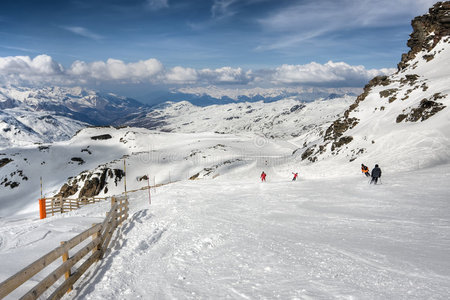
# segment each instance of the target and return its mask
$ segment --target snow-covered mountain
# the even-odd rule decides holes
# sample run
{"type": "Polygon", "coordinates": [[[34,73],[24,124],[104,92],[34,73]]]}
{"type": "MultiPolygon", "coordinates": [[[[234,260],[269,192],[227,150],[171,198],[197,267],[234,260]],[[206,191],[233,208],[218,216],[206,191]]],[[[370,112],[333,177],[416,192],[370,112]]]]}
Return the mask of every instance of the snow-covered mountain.
{"type": "Polygon", "coordinates": [[[91,125],[111,125],[116,120],[144,108],[144,105],[132,99],[117,96],[113,94],[102,94],[95,91],[79,88],[50,87],[46,88],[30,88],[7,86],[9,87],[0,87],[0,149],[13,146],[19,146],[63,140],[67,140],[82,128],[91,125]]]}
{"type": "Polygon", "coordinates": [[[309,129],[321,127],[342,112],[347,102],[351,100],[359,89],[355,88],[339,89],[300,88],[250,89],[220,89],[216,87],[200,88],[184,88],[171,93],[161,100],[172,100],[151,108],[131,99],[80,88],[49,87],[45,88],[29,88],[8,86],[0,89],[0,149],[15,146],[21,146],[67,140],[82,128],[93,125],[135,126],[164,131],[189,132],[215,131],[226,133],[237,133],[243,131],[252,131],[268,137],[286,137],[297,136],[309,129]],[[333,100],[328,103],[324,100],[333,100]]]}
{"type": "Polygon", "coordinates": [[[267,103],[285,99],[290,99],[305,102],[310,102],[319,99],[330,99],[351,96],[356,96],[361,93],[362,88],[331,88],[309,87],[293,87],[263,88],[259,87],[249,88],[227,88],[215,86],[210,86],[206,87],[185,87],[173,90],[168,94],[164,96],[166,101],[170,101],[177,102],[181,100],[186,101],[198,106],[207,106],[217,104],[225,104],[241,102],[255,102],[262,101],[267,103]]]}
{"type": "Polygon", "coordinates": [[[15,147],[28,146],[33,144],[46,143],[70,139],[77,131],[89,125],[86,123],[74,120],[70,118],[56,115],[45,112],[32,112],[20,109],[6,109],[0,112],[0,149],[15,147]]]}
{"type": "Polygon", "coordinates": [[[414,30],[407,44],[412,49],[403,56],[396,73],[390,76],[382,76],[374,78],[365,86],[364,91],[346,110],[343,115],[324,131],[319,139],[306,139],[303,148],[296,152],[304,160],[312,162],[334,159],[343,163],[356,160],[355,164],[368,161],[386,166],[394,166],[405,170],[445,163],[450,161],[450,124],[450,2],[438,2],[426,15],[413,19],[412,24],[414,30]]]}
{"type": "Polygon", "coordinates": [[[258,102],[244,102],[207,106],[203,107],[194,105],[187,101],[177,102],[167,102],[154,108],[148,112],[135,115],[131,120],[124,123],[129,126],[135,126],[167,132],[176,132],[191,133],[207,131],[211,132],[236,134],[244,132],[252,132],[268,138],[290,138],[299,136],[308,132],[321,130],[323,126],[327,126],[355,100],[353,96],[345,96],[341,98],[329,99],[320,99],[313,102],[304,102],[293,99],[285,99],[270,103],[258,102]]]}

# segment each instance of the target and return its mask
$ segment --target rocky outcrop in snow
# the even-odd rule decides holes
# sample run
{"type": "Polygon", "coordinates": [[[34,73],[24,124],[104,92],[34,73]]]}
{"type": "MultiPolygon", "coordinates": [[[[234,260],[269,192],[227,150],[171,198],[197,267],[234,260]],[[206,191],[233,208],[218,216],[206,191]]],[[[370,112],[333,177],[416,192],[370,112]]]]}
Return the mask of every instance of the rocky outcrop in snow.
{"type": "MultiPolygon", "coordinates": [[[[413,30],[407,43],[411,50],[407,53],[402,55],[402,59],[398,66],[398,70],[402,70],[406,68],[411,60],[415,58],[418,53],[424,50],[429,51],[435,47],[443,38],[447,40],[450,33],[450,1],[438,2],[430,9],[428,14],[414,18],[411,23],[413,30]]],[[[428,54],[423,57],[427,61],[433,59],[434,55],[428,54]]]]}
{"type": "Polygon", "coordinates": [[[83,197],[91,197],[99,195],[100,193],[107,194],[108,192],[108,184],[113,184],[117,186],[124,176],[124,171],[121,169],[112,169],[106,166],[102,166],[92,171],[85,171],[80,174],[74,178],[69,179],[69,181],[62,186],[58,194],[55,195],[55,197],[61,196],[65,198],[66,197],[71,197],[71,196],[80,198],[83,197]]]}

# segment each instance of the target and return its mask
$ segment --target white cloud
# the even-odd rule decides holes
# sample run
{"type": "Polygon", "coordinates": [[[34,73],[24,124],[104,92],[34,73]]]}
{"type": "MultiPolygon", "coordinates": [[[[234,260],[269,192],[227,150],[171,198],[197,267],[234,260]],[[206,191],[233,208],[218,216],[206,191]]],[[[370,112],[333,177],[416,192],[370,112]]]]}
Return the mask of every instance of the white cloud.
{"type": "MultiPolygon", "coordinates": [[[[64,67],[55,61],[48,55],[39,55],[32,59],[28,56],[18,56],[0,57],[0,78],[2,82],[12,84],[18,84],[22,82],[28,82],[35,83],[47,80],[50,80],[58,78],[64,75],[64,67]]],[[[54,80],[60,83],[60,80],[54,80]]]]}
{"type": "Polygon", "coordinates": [[[252,81],[253,78],[251,70],[247,71],[244,71],[240,68],[223,67],[212,70],[210,69],[203,69],[199,72],[204,82],[219,84],[246,84],[252,81]]]}
{"type": "Polygon", "coordinates": [[[213,69],[206,68],[200,69],[178,66],[168,69],[158,60],[153,58],[134,62],[127,63],[121,60],[111,58],[105,61],[86,62],[82,61],[75,61],[67,70],[47,55],[40,55],[33,58],[27,56],[5,57],[0,57],[0,81],[5,84],[54,84],[58,85],[113,84],[125,85],[133,83],[159,85],[191,85],[196,86],[219,85],[274,85],[318,85],[361,86],[376,75],[394,73],[395,69],[367,69],[363,66],[353,66],[343,62],[334,62],[330,61],[325,64],[313,62],[303,65],[283,65],[276,68],[256,70],[245,70],[241,68],[234,68],[229,66],[213,69]]]}
{"type": "Polygon", "coordinates": [[[214,18],[218,18],[229,17],[235,14],[236,13],[233,9],[232,11],[232,5],[238,0],[214,0],[214,2],[211,8],[212,17],[214,18]]]}
{"type": "Polygon", "coordinates": [[[146,3],[147,8],[154,11],[159,10],[164,8],[168,8],[169,6],[168,0],[147,0],[146,3]]]}
{"type": "Polygon", "coordinates": [[[328,33],[363,27],[384,27],[402,24],[405,20],[409,20],[414,17],[426,13],[428,8],[434,4],[436,0],[419,0],[415,1],[405,0],[382,0],[378,1],[366,0],[345,0],[337,1],[325,0],[323,1],[304,1],[291,4],[281,9],[275,11],[258,22],[265,31],[275,34],[277,38],[255,48],[258,49],[282,49],[293,45],[297,45],[306,40],[311,40],[328,33]]]}
{"type": "Polygon", "coordinates": [[[276,68],[272,75],[272,82],[279,84],[310,84],[343,83],[348,83],[348,86],[367,81],[376,76],[390,74],[396,71],[396,69],[383,69],[379,70],[375,69],[368,70],[363,66],[352,66],[343,62],[334,62],[330,61],[325,64],[321,64],[314,62],[304,65],[283,65],[276,68]]]}
{"type": "Polygon", "coordinates": [[[13,74],[22,73],[25,75],[49,75],[62,73],[64,69],[61,65],[54,61],[50,56],[46,55],[40,55],[32,59],[28,56],[18,56],[0,57],[0,73],[11,73],[13,74]]]}
{"type": "Polygon", "coordinates": [[[73,75],[79,78],[92,78],[101,81],[113,81],[117,80],[121,81],[137,83],[147,81],[156,81],[159,74],[163,72],[164,68],[161,62],[156,59],[151,59],[130,63],[126,63],[120,60],[110,58],[106,62],[100,61],[89,63],[81,61],[75,61],[68,70],[68,74],[73,75]]]}
{"type": "Polygon", "coordinates": [[[94,33],[88,29],[83,27],[75,26],[65,26],[61,27],[73,33],[81,36],[84,37],[95,40],[99,40],[103,38],[104,37],[95,33],[94,33]]]}
{"type": "Polygon", "coordinates": [[[184,84],[189,83],[194,83],[197,81],[198,77],[198,73],[195,69],[176,66],[167,72],[165,77],[165,81],[168,83],[184,84]]]}

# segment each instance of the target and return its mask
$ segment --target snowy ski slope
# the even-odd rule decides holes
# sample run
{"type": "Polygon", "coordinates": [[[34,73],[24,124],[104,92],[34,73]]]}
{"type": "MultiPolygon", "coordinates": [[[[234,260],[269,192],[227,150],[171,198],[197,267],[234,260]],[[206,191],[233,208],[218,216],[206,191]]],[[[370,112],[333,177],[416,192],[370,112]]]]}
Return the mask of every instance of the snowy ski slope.
{"type": "MultiPolygon", "coordinates": [[[[450,292],[450,211],[448,179],[450,168],[448,164],[437,168],[383,175],[382,185],[374,186],[368,185],[366,177],[356,171],[351,176],[316,179],[301,178],[296,182],[290,181],[290,174],[280,174],[273,169],[267,169],[268,183],[260,183],[257,176],[245,176],[248,172],[231,174],[212,179],[179,182],[152,190],[150,206],[147,190],[131,194],[130,217],[114,238],[112,248],[103,260],[97,264],[66,298],[71,299],[214,299],[222,298],[245,299],[447,299],[450,292]]],[[[38,221],[35,214],[1,218],[0,260],[2,264],[0,280],[15,272],[61,241],[83,230],[93,222],[99,222],[108,208],[108,203],[103,203],[42,221],[38,221]]]]}

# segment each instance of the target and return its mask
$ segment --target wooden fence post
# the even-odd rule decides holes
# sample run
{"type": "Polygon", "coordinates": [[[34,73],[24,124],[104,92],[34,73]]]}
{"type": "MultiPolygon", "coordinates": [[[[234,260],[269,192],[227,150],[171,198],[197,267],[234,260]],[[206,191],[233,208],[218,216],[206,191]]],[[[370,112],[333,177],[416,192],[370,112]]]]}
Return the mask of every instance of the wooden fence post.
{"type": "MultiPolygon", "coordinates": [[[[96,246],[98,247],[94,247],[94,249],[92,251],[92,255],[94,255],[96,251],[101,251],[101,243],[98,243],[100,244],[96,246]]],[[[100,237],[100,231],[95,232],[92,236],[92,240],[94,240],[99,237],[100,237]]],[[[93,223],[92,226],[94,227],[98,224],[93,223]]],[[[100,259],[95,260],[97,261],[100,259]]]]}
{"type": "Polygon", "coordinates": [[[64,213],[64,209],[63,205],[62,196],[59,196],[59,200],[60,208],[61,213],[64,213]]]}
{"type": "MultiPolygon", "coordinates": [[[[62,256],[63,263],[67,261],[69,259],[69,255],[68,251],[66,252],[64,252],[62,256]]],[[[71,276],[71,272],[69,269],[65,274],[65,278],[66,280],[71,276]]],[[[67,291],[68,294],[71,290],[72,292],[72,287],[71,285],[67,291]]],[[[66,242],[64,241],[60,243],[62,244],[60,245],[64,245],[66,242]]]]}
{"type": "MultiPolygon", "coordinates": [[[[111,200],[111,208],[114,207],[115,203],[116,205],[117,199],[114,197],[112,197],[111,200]]],[[[117,218],[117,209],[115,209],[113,221],[113,227],[116,228],[114,220],[117,218]]]]}

